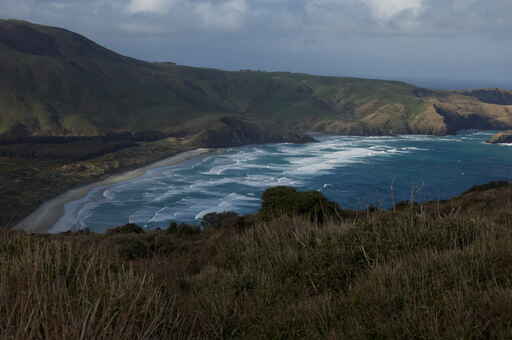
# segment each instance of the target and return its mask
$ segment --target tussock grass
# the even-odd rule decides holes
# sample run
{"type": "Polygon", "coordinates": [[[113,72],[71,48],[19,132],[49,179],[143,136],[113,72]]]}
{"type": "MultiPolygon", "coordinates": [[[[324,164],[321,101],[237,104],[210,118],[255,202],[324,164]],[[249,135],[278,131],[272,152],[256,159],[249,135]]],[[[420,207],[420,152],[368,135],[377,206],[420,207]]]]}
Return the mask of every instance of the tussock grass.
{"type": "Polygon", "coordinates": [[[89,242],[85,243],[80,240],[68,240],[36,237],[3,231],[0,235],[0,302],[0,316],[0,338],[5,339],[148,339],[166,333],[172,333],[180,321],[173,297],[168,295],[161,282],[157,282],[150,272],[137,271],[131,263],[119,261],[104,249],[89,242]]]}
{"type": "Polygon", "coordinates": [[[241,227],[237,224],[221,227],[217,226],[193,233],[158,231],[141,233],[75,234],[40,236],[4,231],[0,233],[0,339],[377,339],[509,339],[512,334],[512,219],[507,218],[512,196],[509,185],[503,184],[472,192],[451,201],[401,207],[393,211],[372,211],[348,218],[312,223],[310,218],[285,216],[241,227]],[[482,197],[487,199],[486,207],[482,207],[482,197]]]}

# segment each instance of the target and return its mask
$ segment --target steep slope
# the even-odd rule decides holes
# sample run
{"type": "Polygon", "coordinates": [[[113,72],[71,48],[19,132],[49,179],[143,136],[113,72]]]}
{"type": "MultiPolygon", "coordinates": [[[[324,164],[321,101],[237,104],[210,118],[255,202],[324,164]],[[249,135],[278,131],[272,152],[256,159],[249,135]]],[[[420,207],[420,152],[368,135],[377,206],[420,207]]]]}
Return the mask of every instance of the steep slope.
{"type": "Polygon", "coordinates": [[[25,125],[32,134],[53,134],[94,135],[122,129],[150,128],[154,126],[171,125],[186,113],[203,109],[207,104],[203,99],[193,103],[185,94],[181,95],[176,83],[164,68],[118,55],[76,34],[64,30],[14,21],[2,21],[0,25],[0,71],[3,75],[0,81],[0,131],[6,131],[19,123],[25,125]],[[164,114],[168,112],[174,115],[164,114]]]}
{"type": "Polygon", "coordinates": [[[440,134],[450,133],[460,128],[512,128],[511,93],[498,90],[486,90],[467,92],[433,92],[400,82],[349,78],[324,77],[301,74],[245,71],[235,72],[180,66],[170,63],[148,63],[123,56],[104,48],[77,34],[61,29],[19,21],[5,20],[0,22],[0,135],[15,137],[27,135],[102,135],[114,132],[159,131],[169,135],[181,135],[202,132],[226,117],[237,117],[253,124],[269,126],[280,130],[290,128],[334,133],[361,134],[417,133],[440,134]]]}

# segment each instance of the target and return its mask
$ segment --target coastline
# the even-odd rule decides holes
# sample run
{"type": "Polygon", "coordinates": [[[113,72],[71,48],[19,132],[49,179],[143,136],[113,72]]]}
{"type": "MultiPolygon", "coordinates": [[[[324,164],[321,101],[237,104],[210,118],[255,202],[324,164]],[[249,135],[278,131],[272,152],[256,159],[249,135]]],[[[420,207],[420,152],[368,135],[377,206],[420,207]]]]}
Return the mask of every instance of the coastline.
{"type": "Polygon", "coordinates": [[[119,174],[113,175],[103,180],[70,190],[44,203],[35,211],[16,225],[12,230],[17,230],[35,233],[57,233],[69,231],[70,227],[66,230],[62,229],[57,230],[53,230],[53,228],[64,214],[66,204],[80,199],[84,197],[93,189],[126,181],[142,176],[148,171],[152,169],[169,166],[176,165],[183,162],[212,152],[212,149],[201,148],[181,153],[146,166],[119,174]]]}

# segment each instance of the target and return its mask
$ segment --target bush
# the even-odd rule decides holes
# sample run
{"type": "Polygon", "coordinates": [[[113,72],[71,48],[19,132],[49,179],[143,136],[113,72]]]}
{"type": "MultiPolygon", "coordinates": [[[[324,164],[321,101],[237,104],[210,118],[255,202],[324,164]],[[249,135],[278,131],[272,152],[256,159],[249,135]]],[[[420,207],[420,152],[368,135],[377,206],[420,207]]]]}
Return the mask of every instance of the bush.
{"type": "Polygon", "coordinates": [[[168,229],[167,230],[168,233],[177,234],[185,234],[183,235],[197,234],[201,232],[201,229],[197,226],[187,224],[183,223],[177,224],[179,223],[172,221],[174,222],[171,222],[168,229]]]}
{"type": "Polygon", "coordinates": [[[205,228],[231,228],[239,225],[242,219],[237,213],[230,212],[215,213],[210,213],[204,216],[202,220],[202,226],[205,228]]]}
{"type": "Polygon", "coordinates": [[[322,222],[328,218],[340,217],[341,209],[337,203],[327,200],[323,194],[317,191],[298,192],[295,188],[281,186],[268,189],[262,194],[262,206],[260,213],[264,219],[270,219],[281,215],[290,216],[308,216],[312,221],[322,222]]]}
{"type": "Polygon", "coordinates": [[[141,227],[135,224],[130,223],[125,225],[114,228],[107,230],[107,234],[130,234],[134,233],[137,234],[141,234],[145,232],[144,228],[141,227]]]}
{"type": "Polygon", "coordinates": [[[133,260],[145,258],[149,256],[149,250],[147,246],[144,241],[138,238],[129,237],[123,236],[123,237],[115,240],[115,246],[120,257],[129,260],[133,260]]]}

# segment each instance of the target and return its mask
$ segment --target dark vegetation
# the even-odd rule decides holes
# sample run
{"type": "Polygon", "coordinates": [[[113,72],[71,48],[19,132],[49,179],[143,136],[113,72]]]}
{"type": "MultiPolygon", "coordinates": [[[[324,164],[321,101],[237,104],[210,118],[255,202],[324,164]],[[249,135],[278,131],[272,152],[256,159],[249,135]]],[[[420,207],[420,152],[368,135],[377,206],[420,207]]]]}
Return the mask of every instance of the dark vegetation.
{"type": "Polygon", "coordinates": [[[155,131],[144,131],[133,133],[128,132],[122,133],[115,133],[98,136],[33,136],[15,135],[11,136],[7,135],[3,135],[0,139],[0,145],[35,144],[68,144],[84,142],[108,143],[125,141],[140,142],[147,142],[160,140],[170,136],[162,134],[161,132],[155,131]]]}
{"type": "Polygon", "coordinates": [[[125,142],[112,142],[108,143],[98,142],[82,142],[55,144],[39,144],[29,143],[4,146],[0,145],[0,157],[23,159],[40,159],[44,160],[51,159],[56,160],[60,159],[70,161],[82,161],[101,156],[131,147],[136,146],[134,142],[127,141],[125,142]]]}
{"type": "Polygon", "coordinates": [[[151,142],[116,141],[104,142],[97,138],[73,139],[64,138],[57,144],[40,142],[36,144],[31,143],[0,145],[0,215],[0,225],[7,227],[12,227],[23,218],[27,216],[45,201],[75,187],[97,181],[107,176],[117,173],[140,167],[194,148],[199,146],[192,141],[180,139],[167,139],[151,142]]]}
{"type": "Polygon", "coordinates": [[[299,192],[295,189],[290,187],[281,186],[269,189],[264,192],[262,196],[262,207],[260,213],[266,220],[271,220],[278,216],[286,216],[290,217],[297,216],[305,216],[313,222],[321,223],[328,219],[332,219],[345,214],[336,203],[328,201],[321,192],[315,191],[299,192]]]}
{"type": "Polygon", "coordinates": [[[123,133],[115,133],[98,136],[47,136],[5,135],[0,138],[0,157],[30,159],[46,159],[55,160],[59,159],[71,161],[79,161],[86,160],[138,145],[142,142],[151,142],[161,140],[170,136],[157,131],[143,131],[134,133],[127,132],[123,133]]]}
{"type": "MultiPolygon", "coordinates": [[[[512,185],[501,183],[478,188],[450,201],[403,205],[393,211],[365,211],[348,218],[335,216],[320,223],[312,222],[309,216],[276,216],[270,221],[254,215],[248,223],[239,224],[241,216],[230,213],[214,214],[206,218],[204,230],[174,223],[168,230],[145,231],[134,225],[124,226],[104,235],[83,232],[58,235],[32,235],[4,230],[0,231],[0,338],[5,339],[411,339],[508,339],[512,333],[512,185]]],[[[295,199],[301,201],[300,194],[279,188],[279,195],[288,200],[295,211],[295,199]]]]}

